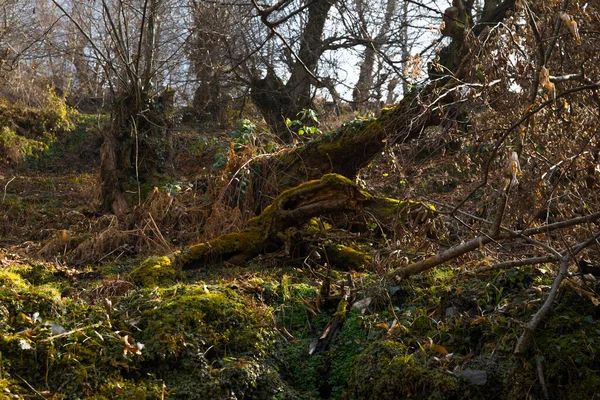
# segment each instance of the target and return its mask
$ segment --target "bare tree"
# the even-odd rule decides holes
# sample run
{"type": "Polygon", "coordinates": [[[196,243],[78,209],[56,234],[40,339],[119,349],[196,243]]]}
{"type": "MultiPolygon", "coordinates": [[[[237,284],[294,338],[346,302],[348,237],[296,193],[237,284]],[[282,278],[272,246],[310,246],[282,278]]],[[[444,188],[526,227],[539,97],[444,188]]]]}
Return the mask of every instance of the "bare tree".
{"type": "Polygon", "coordinates": [[[77,16],[55,0],[51,0],[73,24],[90,45],[93,57],[101,64],[113,97],[112,117],[112,128],[105,133],[101,154],[101,178],[103,209],[121,216],[129,208],[125,196],[125,187],[132,182],[137,182],[137,198],[141,200],[141,183],[151,178],[153,174],[167,167],[170,157],[169,142],[168,115],[173,105],[173,93],[169,90],[157,90],[161,75],[173,59],[175,53],[181,51],[187,36],[185,31],[174,36],[164,35],[163,24],[168,16],[168,11],[175,5],[167,0],[104,0],[92,6],[94,12],[88,29],[81,24],[82,15],[77,16]]]}
{"type": "MultiPolygon", "coordinates": [[[[352,94],[355,109],[360,107],[358,106],[365,105],[371,98],[371,92],[373,88],[374,78],[374,70],[377,53],[381,51],[382,46],[387,40],[387,36],[392,26],[392,20],[397,11],[398,0],[389,0],[386,2],[385,13],[379,24],[379,30],[375,37],[371,38],[369,35],[365,13],[368,6],[364,0],[356,0],[356,7],[361,29],[367,37],[366,38],[368,43],[365,47],[360,68],[358,79],[352,94]]],[[[403,29],[405,25],[400,29],[403,29]]]]}

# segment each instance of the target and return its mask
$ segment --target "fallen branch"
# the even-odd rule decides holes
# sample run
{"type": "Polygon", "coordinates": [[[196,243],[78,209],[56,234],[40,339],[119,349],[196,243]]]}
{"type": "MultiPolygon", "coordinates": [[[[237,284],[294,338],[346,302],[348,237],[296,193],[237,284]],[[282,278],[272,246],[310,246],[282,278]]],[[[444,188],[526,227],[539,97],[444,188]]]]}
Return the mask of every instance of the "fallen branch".
{"type": "Polygon", "coordinates": [[[559,288],[567,273],[569,264],[580,251],[597,241],[600,236],[600,232],[595,234],[588,240],[580,244],[571,247],[563,252],[564,255],[561,260],[559,272],[555,278],[547,298],[542,306],[533,316],[520,337],[514,350],[514,354],[523,354],[527,349],[535,330],[548,314],[557,295],[559,288]]]}
{"type": "Polygon", "coordinates": [[[534,315],[525,328],[524,332],[520,337],[514,350],[514,354],[521,354],[526,351],[535,330],[549,312],[556,297],[557,296],[559,287],[566,275],[571,257],[566,256],[561,261],[559,272],[555,278],[550,291],[546,300],[542,306],[534,315]]]}
{"type": "Polygon", "coordinates": [[[499,235],[496,239],[488,235],[480,235],[466,242],[451,248],[443,252],[409,265],[403,268],[392,271],[387,274],[387,278],[392,278],[398,280],[402,280],[416,274],[421,273],[474,250],[483,247],[493,241],[500,241],[522,237],[531,236],[538,234],[551,232],[580,224],[586,222],[592,222],[600,219],[600,211],[589,215],[538,227],[530,228],[519,231],[512,231],[503,229],[504,232],[499,235]]]}
{"type": "Polygon", "coordinates": [[[495,270],[506,269],[516,267],[529,265],[533,265],[558,261],[558,257],[552,255],[550,256],[533,257],[519,260],[513,260],[497,263],[490,266],[483,267],[479,268],[474,271],[476,273],[483,273],[495,270]]]}
{"type": "Polygon", "coordinates": [[[16,177],[12,177],[5,185],[4,188],[4,192],[3,196],[2,203],[4,203],[7,193],[7,188],[10,183],[14,180],[16,179],[16,177]]]}

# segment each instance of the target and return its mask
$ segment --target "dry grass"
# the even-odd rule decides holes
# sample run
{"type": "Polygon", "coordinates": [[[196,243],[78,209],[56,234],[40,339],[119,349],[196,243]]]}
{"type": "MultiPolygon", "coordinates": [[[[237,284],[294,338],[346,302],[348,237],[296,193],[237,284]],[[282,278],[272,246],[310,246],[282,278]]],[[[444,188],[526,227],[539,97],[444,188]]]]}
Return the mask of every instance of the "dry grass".
{"type": "Polygon", "coordinates": [[[100,285],[94,288],[85,294],[92,304],[102,299],[108,299],[125,295],[128,291],[134,288],[134,284],[128,281],[116,278],[114,279],[104,280],[100,285]]]}

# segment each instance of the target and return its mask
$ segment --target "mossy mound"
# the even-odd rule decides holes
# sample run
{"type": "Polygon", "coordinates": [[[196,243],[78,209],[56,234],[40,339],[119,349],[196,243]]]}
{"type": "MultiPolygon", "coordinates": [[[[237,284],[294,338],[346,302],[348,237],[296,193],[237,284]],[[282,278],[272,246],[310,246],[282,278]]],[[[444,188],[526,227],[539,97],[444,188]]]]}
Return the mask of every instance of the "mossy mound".
{"type": "Polygon", "coordinates": [[[174,398],[191,399],[220,398],[268,398],[273,396],[294,397],[267,359],[273,340],[270,309],[235,291],[221,286],[191,285],[172,286],[166,289],[143,289],[104,301],[91,302],[84,296],[62,297],[59,290],[44,285],[38,286],[27,280],[24,275],[31,274],[30,268],[0,269],[2,284],[0,291],[0,387],[6,395],[21,398],[37,391],[69,399],[86,398],[174,398]]]}
{"type": "Polygon", "coordinates": [[[352,373],[348,390],[351,397],[358,399],[396,399],[403,398],[426,399],[459,399],[464,397],[458,395],[459,383],[458,379],[446,373],[425,366],[418,362],[406,347],[397,341],[383,340],[374,343],[360,356],[352,373]]]}
{"type": "Polygon", "coordinates": [[[173,267],[171,258],[165,256],[161,257],[152,257],[143,262],[140,266],[134,269],[129,275],[129,279],[141,286],[145,287],[170,286],[176,283],[176,281],[182,278],[181,274],[173,267]]]}
{"type": "Polygon", "coordinates": [[[428,399],[517,399],[529,391],[535,399],[544,396],[537,365],[541,361],[549,394],[554,398],[576,399],[596,397],[600,382],[594,371],[598,370],[600,310],[569,282],[555,308],[536,332],[534,348],[519,358],[512,353],[522,327],[514,321],[527,321],[539,306],[538,293],[529,289],[546,290],[553,275],[529,269],[466,279],[453,268],[440,268],[397,285],[368,272],[354,273],[357,290],[353,301],[343,301],[336,283],[348,275],[330,267],[312,270],[315,277],[329,277],[331,286],[328,298],[319,283],[306,279],[305,271],[290,268],[268,272],[258,265],[241,270],[219,269],[192,284],[175,279],[168,258],[154,259],[130,277],[159,265],[151,286],[119,291],[88,289],[93,287],[112,288],[110,281],[84,282],[63,276],[60,270],[44,265],[14,265],[0,270],[0,389],[9,397],[26,398],[36,391],[58,398],[125,399],[151,398],[196,399],[266,398],[295,399],[388,399],[405,398],[428,399]],[[340,305],[350,304],[340,319],[340,305]],[[325,338],[327,346],[314,347],[325,338]]]}
{"type": "Polygon", "coordinates": [[[249,301],[232,290],[211,291],[201,286],[194,285],[179,289],[176,297],[161,301],[160,307],[152,307],[141,314],[140,328],[148,335],[141,338],[146,344],[146,355],[148,359],[178,359],[191,346],[215,356],[226,357],[232,354],[247,353],[258,356],[263,356],[270,345],[270,331],[264,323],[269,317],[267,310],[253,307],[245,302],[249,301]]]}
{"type": "Polygon", "coordinates": [[[0,99],[0,140],[0,161],[10,162],[18,165],[30,157],[35,158],[40,154],[49,150],[55,139],[74,127],[71,121],[73,112],[66,105],[63,99],[59,98],[53,91],[49,91],[46,96],[44,106],[36,108],[26,106],[22,104],[12,104],[4,99],[0,99]]]}

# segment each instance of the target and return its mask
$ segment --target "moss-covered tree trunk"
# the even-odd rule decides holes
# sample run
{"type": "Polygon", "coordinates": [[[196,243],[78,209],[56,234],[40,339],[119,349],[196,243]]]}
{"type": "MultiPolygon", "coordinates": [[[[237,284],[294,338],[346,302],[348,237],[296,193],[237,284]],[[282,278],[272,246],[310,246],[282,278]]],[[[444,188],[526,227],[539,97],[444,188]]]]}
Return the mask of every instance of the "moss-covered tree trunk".
{"type": "Polygon", "coordinates": [[[439,112],[437,107],[428,107],[423,101],[424,96],[434,93],[437,89],[434,84],[422,91],[410,93],[395,107],[383,111],[377,120],[357,120],[347,123],[336,131],[304,145],[279,153],[274,157],[258,159],[247,167],[251,170],[255,212],[259,213],[270,204],[270,200],[282,191],[296,186],[308,180],[318,179],[325,174],[334,173],[353,179],[362,168],[369,164],[374,157],[382,151],[387,144],[409,141],[419,136],[427,126],[439,124],[439,112]]]}
{"type": "Polygon", "coordinates": [[[420,222],[432,216],[434,212],[433,208],[419,202],[395,200],[375,197],[359,188],[347,178],[336,174],[326,174],[320,179],[305,182],[296,187],[283,192],[258,216],[250,220],[246,228],[241,231],[223,235],[211,241],[192,246],[177,256],[177,263],[183,269],[195,269],[207,265],[224,263],[241,265],[259,254],[276,250],[286,245],[286,241],[290,240],[289,228],[300,227],[312,218],[322,215],[366,211],[380,221],[388,221],[392,218],[399,218],[403,220],[416,220],[420,222]]]}
{"type": "MultiPolygon", "coordinates": [[[[149,97],[145,92],[143,96],[125,95],[119,98],[113,108],[113,119],[110,129],[104,133],[104,140],[101,150],[101,169],[100,173],[101,183],[102,209],[106,212],[110,212],[118,216],[127,212],[129,208],[125,195],[126,187],[138,185],[133,191],[139,191],[139,185],[151,179],[154,174],[164,171],[169,165],[171,158],[170,129],[168,116],[173,106],[173,92],[167,89],[160,95],[149,97]]],[[[141,198],[140,192],[137,198],[141,198]]]]}
{"type": "MultiPolygon", "coordinates": [[[[455,0],[452,7],[446,10],[446,18],[451,22],[444,31],[444,35],[451,37],[453,41],[442,51],[444,59],[439,60],[444,67],[444,74],[449,79],[433,79],[424,88],[417,88],[410,92],[394,107],[384,110],[376,120],[357,120],[346,123],[336,131],[316,140],[280,153],[270,158],[261,158],[247,166],[251,171],[254,197],[253,202],[255,211],[259,213],[269,204],[271,199],[283,190],[291,188],[307,180],[318,179],[325,174],[334,173],[342,175],[351,179],[389,144],[403,143],[420,137],[428,126],[439,124],[444,111],[444,107],[454,102],[455,91],[452,90],[460,79],[450,79],[451,75],[460,78],[467,72],[461,66],[471,55],[466,40],[467,30],[472,23],[470,6],[464,4],[462,0],[455,0]]],[[[481,35],[485,26],[502,21],[508,12],[514,8],[515,0],[500,1],[493,10],[487,10],[468,35],[481,35]]],[[[431,78],[441,77],[439,73],[431,78]]]]}

